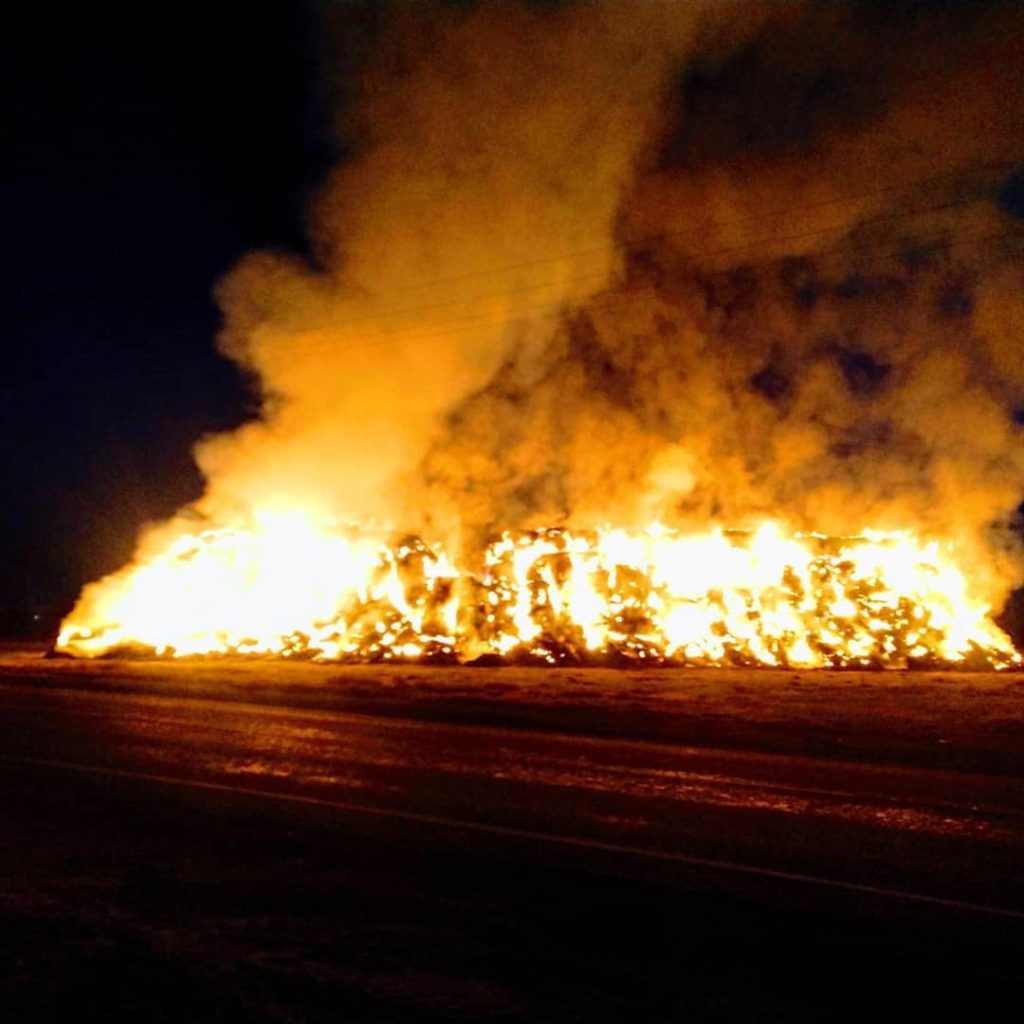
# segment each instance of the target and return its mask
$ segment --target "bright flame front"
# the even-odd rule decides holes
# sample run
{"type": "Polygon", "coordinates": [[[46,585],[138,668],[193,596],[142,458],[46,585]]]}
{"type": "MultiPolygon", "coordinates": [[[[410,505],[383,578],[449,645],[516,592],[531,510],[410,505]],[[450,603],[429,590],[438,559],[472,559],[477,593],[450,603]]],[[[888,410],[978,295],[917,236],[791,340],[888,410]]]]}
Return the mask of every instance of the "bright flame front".
{"type": "Polygon", "coordinates": [[[1022,662],[1008,638],[990,619],[988,606],[972,598],[966,579],[939,542],[920,542],[907,533],[865,532],[857,537],[833,538],[812,534],[786,535],[772,522],[752,532],[714,531],[686,536],[656,524],[643,531],[606,530],[587,533],[558,529],[504,535],[489,546],[479,570],[455,569],[441,549],[413,537],[383,538],[314,523],[305,517],[267,517],[253,527],[216,529],[180,536],[157,555],[90,586],[62,627],[56,648],[78,657],[133,652],[163,656],[238,654],[364,661],[406,659],[469,661],[482,657],[546,662],[585,661],[810,667],[893,667],[966,664],[1007,669],[1022,662]]]}

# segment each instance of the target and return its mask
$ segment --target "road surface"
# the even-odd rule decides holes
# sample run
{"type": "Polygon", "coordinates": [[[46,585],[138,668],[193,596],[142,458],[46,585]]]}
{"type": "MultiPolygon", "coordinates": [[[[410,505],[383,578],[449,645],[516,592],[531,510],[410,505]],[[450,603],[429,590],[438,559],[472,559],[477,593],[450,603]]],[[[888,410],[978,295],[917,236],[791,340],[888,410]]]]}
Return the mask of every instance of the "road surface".
{"type": "Polygon", "coordinates": [[[278,697],[258,702],[143,683],[115,690],[49,662],[44,670],[0,672],[0,798],[5,827],[0,898],[7,1019],[67,1020],[89,1005],[108,1020],[732,1020],[801,1018],[889,1009],[977,1012],[1019,992],[1024,931],[1024,778],[980,761],[977,770],[948,769],[931,757],[866,757],[788,753],[754,742],[729,747],[589,733],[556,707],[541,728],[488,724],[441,712],[403,714],[401,699],[379,714],[278,697]]]}

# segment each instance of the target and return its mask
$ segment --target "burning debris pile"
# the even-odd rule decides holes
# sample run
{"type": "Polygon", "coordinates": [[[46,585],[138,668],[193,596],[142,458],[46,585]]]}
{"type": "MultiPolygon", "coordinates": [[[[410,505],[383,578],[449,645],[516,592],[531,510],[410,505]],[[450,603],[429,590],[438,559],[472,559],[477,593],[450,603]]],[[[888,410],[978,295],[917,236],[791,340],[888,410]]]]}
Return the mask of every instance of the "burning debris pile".
{"type": "Polygon", "coordinates": [[[1005,668],[1021,663],[1007,637],[988,619],[987,608],[968,599],[965,579],[935,543],[921,545],[905,534],[871,534],[850,538],[784,534],[772,523],[752,533],[713,532],[684,537],[657,524],[642,532],[544,530],[503,536],[488,547],[480,574],[457,571],[442,551],[412,537],[372,541],[349,532],[292,521],[267,522],[260,530],[215,530],[181,538],[148,564],[101,584],[90,611],[96,626],[67,622],[57,643],[60,651],[85,656],[132,652],[160,656],[235,654],[350,661],[435,661],[721,665],[848,668],[958,665],[1005,668]]]}
{"type": "Polygon", "coordinates": [[[252,253],[220,283],[221,347],[259,386],[260,416],[196,446],[207,489],[182,515],[144,535],[132,565],[87,588],[61,630],[58,649],[85,657],[127,650],[179,656],[222,653],[363,660],[509,660],[818,666],[1017,665],[1020,659],[990,616],[1024,577],[1019,506],[1024,495],[1024,276],[1024,12],[998,4],[605,3],[324,4],[325,70],[338,98],[339,161],[311,202],[307,254],[252,253]]]}

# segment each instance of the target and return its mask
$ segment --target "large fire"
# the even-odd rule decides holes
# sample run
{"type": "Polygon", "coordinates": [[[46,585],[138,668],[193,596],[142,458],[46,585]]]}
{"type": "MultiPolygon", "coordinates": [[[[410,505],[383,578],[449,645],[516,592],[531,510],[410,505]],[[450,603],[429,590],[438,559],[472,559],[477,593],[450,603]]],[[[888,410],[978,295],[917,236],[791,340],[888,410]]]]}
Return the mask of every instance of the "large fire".
{"type": "Polygon", "coordinates": [[[337,3],[323,25],[322,93],[341,104],[322,118],[326,147],[345,156],[311,191],[305,247],[251,253],[217,285],[220,351],[245,371],[255,414],[232,431],[203,437],[195,454],[206,487],[193,505],[145,537],[133,565],[87,587],[60,632],[57,649],[76,656],[271,656],[336,661],[729,665],[805,668],[1018,667],[1023,661],[990,614],[1022,576],[1018,509],[1024,489],[1023,231],[1024,15],[994,9],[927,19],[887,13],[892,5],[485,3],[380,5],[380,17],[337,3]],[[420,537],[380,532],[377,524],[408,524],[420,537]]]}
{"type": "Polygon", "coordinates": [[[946,546],[901,532],[864,531],[855,538],[784,533],[778,524],[766,523],[751,532],[717,530],[686,536],[655,523],[644,531],[550,529],[502,536],[491,544],[476,571],[455,566],[442,549],[414,537],[375,537],[297,516],[264,516],[252,527],[215,529],[182,535],[154,557],[91,586],[61,628],[57,650],[84,657],[130,652],[172,657],[230,654],[359,661],[500,659],[513,661],[814,667],[902,667],[920,665],[1018,666],[1022,658],[989,616],[990,607],[975,598],[946,546]]]}

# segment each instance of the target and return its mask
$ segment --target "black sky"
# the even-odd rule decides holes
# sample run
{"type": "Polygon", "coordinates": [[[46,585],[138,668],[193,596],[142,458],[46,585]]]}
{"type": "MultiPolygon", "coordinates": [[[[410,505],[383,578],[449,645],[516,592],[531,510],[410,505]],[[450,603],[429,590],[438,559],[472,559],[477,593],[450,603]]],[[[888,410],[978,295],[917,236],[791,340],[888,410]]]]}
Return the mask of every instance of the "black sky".
{"type": "Polygon", "coordinates": [[[48,618],[61,612],[83,583],[115,568],[128,557],[140,524],[166,516],[201,491],[189,449],[198,436],[240,423],[254,405],[240,374],[214,351],[219,315],[211,297],[214,284],[244,252],[260,247],[301,247],[304,198],[328,161],[313,82],[315,39],[307,7],[293,0],[259,3],[220,0],[212,5],[46,6],[23,16],[8,41],[8,143],[3,173],[8,241],[5,371],[0,393],[3,499],[0,515],[0,608],[35,606],[48,618]]]}

